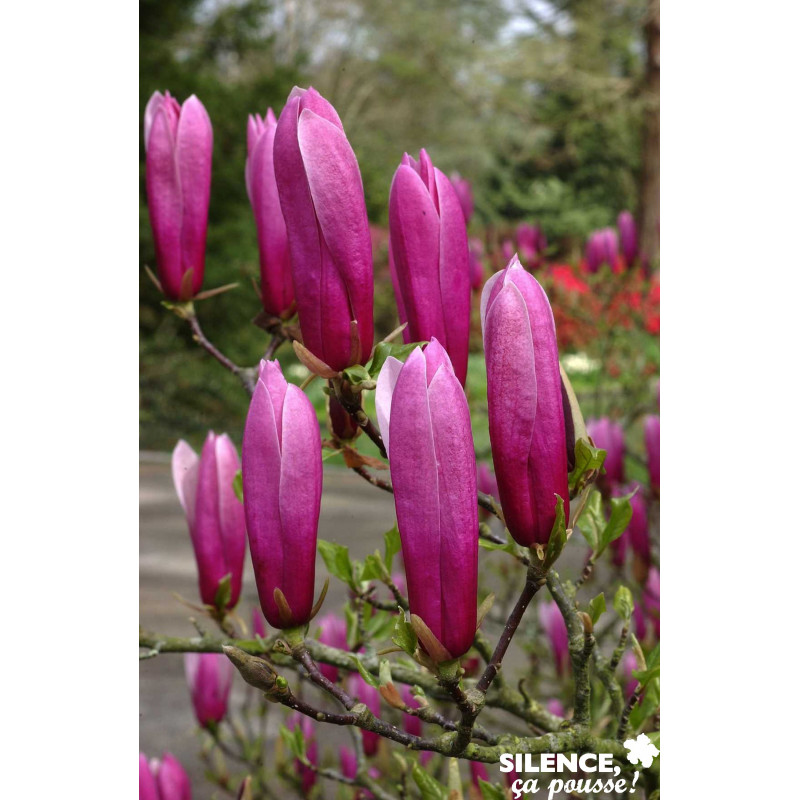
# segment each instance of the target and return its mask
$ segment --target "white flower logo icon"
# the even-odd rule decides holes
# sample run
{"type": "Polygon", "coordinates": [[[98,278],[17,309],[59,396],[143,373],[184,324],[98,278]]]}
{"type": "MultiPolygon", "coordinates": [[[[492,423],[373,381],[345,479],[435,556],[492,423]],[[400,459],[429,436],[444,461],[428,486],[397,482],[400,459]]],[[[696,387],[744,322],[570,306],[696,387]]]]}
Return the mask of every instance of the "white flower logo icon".
{"type": "Polygon", "coordinates": [[[654,758],[659,755],[660,751],[651,741],[647,735],[642,733],[635,739],[628,739],[623,744],[629,751],[627,758],[633,765],[640,763],[643,768],[648,768],[652,765],[654,758]]]}

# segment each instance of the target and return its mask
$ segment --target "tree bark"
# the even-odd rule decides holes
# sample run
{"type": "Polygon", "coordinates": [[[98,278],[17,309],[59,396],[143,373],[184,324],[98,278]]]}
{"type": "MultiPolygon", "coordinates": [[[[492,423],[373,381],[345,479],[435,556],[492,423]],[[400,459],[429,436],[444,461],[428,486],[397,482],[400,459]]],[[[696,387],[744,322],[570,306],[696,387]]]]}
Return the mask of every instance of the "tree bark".
{"type": "Polygon", "coordinates": [[[640,236],[640,252],[643,263],[652,266],[658,261],[659,249],[660,187],[660,0],[650,0],[644,27],[647,56],[643,92],[644,111],[643,116],[643,150],[638,221],[640,236]]]}

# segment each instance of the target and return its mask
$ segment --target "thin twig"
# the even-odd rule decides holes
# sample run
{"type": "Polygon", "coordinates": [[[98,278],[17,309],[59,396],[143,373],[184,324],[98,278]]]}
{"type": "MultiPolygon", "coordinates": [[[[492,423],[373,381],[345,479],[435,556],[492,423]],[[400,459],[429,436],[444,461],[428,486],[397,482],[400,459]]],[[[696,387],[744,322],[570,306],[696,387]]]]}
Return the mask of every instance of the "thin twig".
{"type": "Polygon", "coordinates": [[[245,388],[252,394],[254,390],[255,386],[253,378],[253,370],[241,367],[237,365],[214,346],[211,342],[205,335],[201,327],[197,316],[193,309],[183,316],[188,322],[192,331],[194,340],[221,364],[240,379],[245,388]]]}
{"type": "Polygon", "coordinates": [[[530,602],[536,593],[545,583],[545,576],[532,564],[528,569],[524,587],[508,619],[494,651],[487,665],[476,686],[479,691],[485,694],[500,669],[503,658],[530,602]]]}

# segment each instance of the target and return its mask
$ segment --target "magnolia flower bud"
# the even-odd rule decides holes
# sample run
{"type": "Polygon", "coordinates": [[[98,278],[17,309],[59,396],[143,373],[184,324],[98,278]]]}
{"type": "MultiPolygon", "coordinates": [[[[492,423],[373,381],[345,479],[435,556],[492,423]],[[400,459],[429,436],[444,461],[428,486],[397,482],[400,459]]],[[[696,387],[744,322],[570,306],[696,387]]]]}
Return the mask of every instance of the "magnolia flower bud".
{"type": "Polygon", "coordinates": [[[286,383],[277,360],[261,362],[259,376],[246,419],[242,453],[244,508],[257,588],[262,609],[270,625],[279,629],[298,626],[309,621],[313,605],[316,547],[322,483],[321,440],[315,412],[306,395],[296,386],[286,383]]]}
{"type": "Polygon", "coordinates": [[[186,653],[184,660],[186,677],[190,690],[195,715],[200,726],[205,727],[218,723],[225,717],[228,707],[228,702],[234,671],[233,665],[226,656],[218,653],[186,653]]]}
{"type": "Polygon", "coordinates": [[[632,215],[629,211],[622,211],[619,215],[617,221],[617,226],[619,233],[619,239],[623,257],[627,266],[630,267],[636,260],[638,253],[637,228],[632,215]]]}
{"type": "Polygon", "coordinates": [[[273,147],[277,125],[272,108],[268,110],[263,120],[258,114],[249,115],[247,129],[247,145],[248,153],[245,170],[246,189],[253,209],[257,229],[260,260],[261,296],[264,310],[269,314],[280,317],[289,316],[294,303],[294,293],[291,274],[287,234],[278,194],[273,156],[273,147]]]}
{"type": "MultiPolygon", "coordinates": [[[[320,630],[319,641],[323,644],[343,650],[348,650],[347,639],[347,625],[344,619],[332,612],[322,616],[319,620],[320,630]]],[[[336,682],[339,676],[338,669],[334,666],[326,664],[320,664],[319,667],[322,674],[332,682],[336,682]]]]}
{"type": "MultiPolygon", "coordinates": [[[[424,351],[415,349],[404,364],[390,357],[386,362],[377,381],[376,408],[382,436],[388,452],[412,618],[418,617],[443,648],[442,658],[455,658],[464,654],[472,644],[477,623],[477,564],[478,536],[476,466],[467,401],[444,348],[434,338],[424,351]]],[[[423,644],[431,657],[437,659],[428,644],[423,644]]]]}
{"type": "Polygon", "coordinates": [[[357,161],[335,109],[312,88],[305,90],[294,87],[278,120],[274,143],[274,166],[280,202],[287,230],[293,280],[303,344],[311,353],[335,371],[366,360],[370,354],[373,342],[373,275],[371,242],[362,183],[357,161]]]}
{"type": "Polygon", "coordinates": [[[389,209],[390,237],[390,263],[400,319],[409,324],[403,333],[405,342],[438,340],[450,357],[455,374],[463,386],[466,380],[470,321],[470,281],[469,252],[464,217],[454,188],[445,175],[433,165],[427,153],[422,149],[419,163],[406,153],[394,176],[390,192],[389,209]]]}
{"type": "Polygon", "coordinates": [[[613,486],[624,482],[624,467],[625,449],[624,432],[620,424],[605,417],[598,419],[592,419],[587,422],[587,430],[595,446],[606,451],[606,455],[603,465],[605,470],[604,485],[613,486]]]}
{"type": "Polygon", "coordinates": [[[537,280],[524,270],[515,256],[506,268],[488,280],[482,293],[481,310],[486,358],[489,429],[496,477],[506,524],[513,538],[523,546],[547,543],[556,517],[557,495],[563,499],[565,514],[568,518],[569,497],[565,423],[555,326],[548,298],[537,280]]]}
{"type": "Polygon", "coordinates": [[[235,447],[226,434],[218,436],[212,431],[208,435],[199,458],[190,446],[182,439],[175,448],[172,457],[172,472],[174,485],[187,519],[198,570],[200,597],[205,604],[215,606],[220,582],[230,574],[230,593],[226,608],[233,608],[240,597],[246,541],[244,510],[233,489],[233,480],[239,469],[239,458],[235,447]]]}
{"type": "Polygon", "coordinates": [[[213,135],[210,119],[202,103],[193,95],[181,105],[168,93],[154,92],[145,110],[144,135],[146,154],[146,185],[149,215],[153,233],[160,284],[165,296],[171,300],[187,301],[200,291],[203,282],[207,225],[210,194],[213,135]]]}
{"type": "Polygon", "coordinates": [[[567,629],[562,614],[554,600],[540,604],[538,612],[539,622],[548,638],[552,649],[557,673],[560,677],[565,675],[569,667],[569,643],[567,629]]]}

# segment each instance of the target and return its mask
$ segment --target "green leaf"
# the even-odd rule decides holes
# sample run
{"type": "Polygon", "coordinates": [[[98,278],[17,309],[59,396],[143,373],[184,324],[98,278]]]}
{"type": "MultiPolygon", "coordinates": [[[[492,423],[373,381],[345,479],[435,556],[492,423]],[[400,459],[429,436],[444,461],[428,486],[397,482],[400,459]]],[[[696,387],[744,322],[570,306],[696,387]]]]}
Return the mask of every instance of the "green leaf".
{"type": "Polygon", "coordinates": [[[634,605],[632,593],[626,586],[622,585],[617,590],[614,597],[613,604],[614,609],[619,616],[625,621],[629,621],[632,615],[634,605]]]}
{"type": "Polygon", "coordinates": [[[349,551],[347,547],[320,539],[318,542],[318,549],[331,575],[348,584],[354,591],[356,587],[353,571],[353,567],[350,560],[349,551]]]}
{"type": "Polygon", "coordinates": [[[412,776],[420,791],[423,800],[446,800],[448,793],[446,787],[435,779],[421,767],[418,763],[414,763],[412,769],[412,776]]]}
{"type": "Polygon", "coordinates": [[[348,603],[345,607],[344,612],[347,628],[347,643],[349,649],[353,649],[356,645],[359,639],[358,622],[358,617],[356,611],[353,609],[352,604],[348,603]]]}
{"type": "Polygon", "coordinates": [[[417,347],[423,346],[427,342],[418,342],[406,344],[387,342],[381,342],[376,347],[373,357],[368,363],[366,367],[369,376],[376,378],[388,357],[392,356],[400,361],[404,362],[410,353],[417,347]]]}
{"type": "Polygon", "coordinates": [[[232,596],[231,583],[232,577],[231,573],[227,573],[219,582],[215,593],[214,602],[215,608],[223,612],[227,608],[232,596]]]}
{"type": "Polygon", "coordinates": [[[590,601],[588,606],[590,615],[593,625],[597,623],[602,613],[606,611],[606,604],[604,594],[602,592],[590,601]]]}
{"type": "Polygon", "coordinates": [[[620,537],[630,521],[632,514],[632,509],[630,503],[630,498],[634,495],[636,490],[623,497],[611,498],[611,514],[599,538],[598,547],[596,551],[598,556],[602,553],[610,543],[620,537]]]}
{"type": "Polygon", "coordinates": [[[358,364],[356,364],[343,370],[343,374],[350,384],[356,385],[371,380],[371,376],[365,367],[358,364]]]}
{"type": "Polygon", "coordinates": [[[279,730],[282,739],[291,753],[295,758],[303,760],[306,758],[305,745],[305,741],[303,736],[301,727],[297,726],[294,730],[290,731],[286,726],[281,726],[279,730]]]}
{"type": "Polygon", "coordinates": [[[413,655],[417,647],[417,636],[411,624],[406,621],[404,612],[401,609],[399,614],[395,618],[395,622],[394,633],[392,637],[392,641],[409,655],[413,655]]]}
{"type": "MultiPolygon", "coordinates": [[[[634,731],[639,731],[647,720],[658,710],[660,703],[660,694],[659,679],[657,677],[649,682],[640,701],[631,713],[630,720],[630,725],[634,731]]],[[[648,736],[653,740],[653,734],[648,732],[648,736]]]]}
{"type": "Polygon", "coordinates": [[[587,439],[581,438],[576,440],[575,449],[575,466],[569,476],[569,486],[571,490],[574,490],[583,484],[591,472],[600,470],[606,457],[606,451],[592,446],[587,439]]]}
{"type": "Polygon", "coordinates": [[[399,532],[396,524],[392,529],[384,533],[384,538],[385,550],[384,561],[386,566],[387,572],[391,575],[394,556],[401,550],[401,542],[399,532]]]}
{"type": "Polygon", "coordinates": [[[583,512],[577,525],[581,533],[593,551],[597,551],[600,538],[600,534],[605,525],[605,521],[602,509],[602,497],[599,491],[593,489],[589,497],[583,512]]]}
{"type": "Polygon", "coordinates": [[[479,789],[484,800],[508,800],[505,791],[499,787],[480,778],[478,778],[479,789]]]}
{"type": "Polygon", "coordinates": [[[567,540],[566,528],[563,498],[557,494],[556,516],[547,545],[543,569],[546,571],[554,564],[562,552],[567,540]]]}
{"type": "Polygon", "coordinates": [[[395,620],[393,615],[385,611],[380,610],[374,612],[371,617],[365,625],[366,632],[369,638],[378,641],[384,641],[389,638],[393,631],[395,626],[395,620]]]}
{"type": "Polygon", "coordinates": [[[384,564],[382,556],[377,550],[374,554],[370,554],[365,558],[364,567],[360,579],[366,581],[371,580],[383,580],[390,576],[384,564]]]}
{"type": "Polygon", "coordinates": [[[502,551],[510,554],[515,555],[517,551],[516,543],[510,539],[504,544],[497,543],[480,537],[479,542],[479,546],[490,551],[502,551]]]}
{"type": "Polygon", "coordinates": [[[350,658],[355,664],[363,679],[370,685],[376,688],[380,685],[378,679],[369,672],[364,666],[360,659],[354,654],[350,654],[350,658]]]}
{"type": "Polygon", "coordinates": [[[648,669],[652,669],[660,663],[660,643],[657,643],[654,647],[648,654],[646,658],[646,662],[648,669]]]}
{"type": "Polygon", "coordinates": [[[240,468],[235,474],[233,478],[232,485],[233,490],[236,496],[240,503],[243,503],[243,485],[242,472],[240,468]]]}

